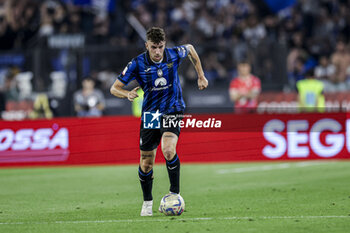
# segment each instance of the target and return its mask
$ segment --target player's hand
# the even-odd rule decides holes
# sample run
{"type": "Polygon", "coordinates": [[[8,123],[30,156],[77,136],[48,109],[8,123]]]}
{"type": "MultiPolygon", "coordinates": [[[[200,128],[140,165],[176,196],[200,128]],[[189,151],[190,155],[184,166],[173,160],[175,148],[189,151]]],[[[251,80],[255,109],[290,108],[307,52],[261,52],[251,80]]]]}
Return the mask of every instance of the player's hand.
{"type": "Polygon", "coordinates": [[[136,87],[129,92],[128,93],[128,100],[132,102],[133,102],[135,98],[139,97],[137,93],[137,90],[141,87],[137,86],[139,87],[136,87]]]}
{"type": "Polygon", "coordinates": [[[207,88],[208,86],[208,81],[205,77],[204,74],[203,76],[199,76],[198,79],[198,86],[199,90],[203,90],[207,88]]]}

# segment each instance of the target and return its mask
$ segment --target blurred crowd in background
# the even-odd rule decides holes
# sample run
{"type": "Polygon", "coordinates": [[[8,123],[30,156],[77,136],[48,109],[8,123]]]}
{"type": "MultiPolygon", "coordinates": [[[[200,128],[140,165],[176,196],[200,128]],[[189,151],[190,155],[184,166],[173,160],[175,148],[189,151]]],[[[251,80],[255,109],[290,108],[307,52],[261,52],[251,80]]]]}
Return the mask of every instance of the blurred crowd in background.
{"type": "MultiPolygon", "coordinates": [[[[16,100],[31,98],[34,104],[39,93],[47,94],[47,105],[52,111],[50,116],[81,115],[78,111],[76,100],[77,93],[82,86],[83,80],[88,77],[106,98],[109,94],[108,90],[118,74],[132,57],[144,49],[144,30],[152,26],[163,27],[167,34],[168,46],[191,43],[196,47],[202,60],[204,70],[211,86],[220,87],[228,93],[231,80],[238,76],[237,65],[243,60],[251,64],[252,73],[261,80],[261,92],[272,91],[297,92],[297,81],[305,79],[306,73],[313,69],[315,77],[323,83],[325,94],[350,91],[350,0],[266,0],[262,1],[246,0],[181,0],[177,1],[155,0],[56,0],[0,0],[0,109],[34,108],[16,100]],[[50,48],[49,38],[56,35],[84,35],[82,47],[50,48]],[[69,111],[60,111],[58,107],[61,101],[70,103],[69,111]],[[18,102],[8,103],[11,99],[18,102]],[[120,56],[117,52],[125,54],[120,56]]],[[[184,85],[193,83],[196,78],[195,70],[186,63],[180,73],[184,85]]],[[[103,106],[107,107],[110,102],[101,100],[103,106]]]]}

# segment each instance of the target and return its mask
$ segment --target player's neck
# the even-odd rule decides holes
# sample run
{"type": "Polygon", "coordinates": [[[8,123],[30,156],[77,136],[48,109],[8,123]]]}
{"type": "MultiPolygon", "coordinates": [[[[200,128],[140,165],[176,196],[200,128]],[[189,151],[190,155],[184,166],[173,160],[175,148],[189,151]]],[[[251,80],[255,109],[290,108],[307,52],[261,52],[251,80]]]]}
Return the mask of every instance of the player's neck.
{"type": "Polygon", "coordinates": [[[161,60],[157,62],[158,61],[154,61],[150,56],[151,61],[156,64],[160,64],[163,60],[164,57],[163,56],[161,60]]]}
{"type": "Polygon", "coordinates": [[[249,74],[245,75],[240,75],[240,78],[243,79],[248,79],[252,76],[249,74]]]}
{"type": "Polygon", "coordinates": [[[86,95],[90,95],[93,91],[95,89],[83,89],[82,91],[83,95],[88,96],[86,95]]]}

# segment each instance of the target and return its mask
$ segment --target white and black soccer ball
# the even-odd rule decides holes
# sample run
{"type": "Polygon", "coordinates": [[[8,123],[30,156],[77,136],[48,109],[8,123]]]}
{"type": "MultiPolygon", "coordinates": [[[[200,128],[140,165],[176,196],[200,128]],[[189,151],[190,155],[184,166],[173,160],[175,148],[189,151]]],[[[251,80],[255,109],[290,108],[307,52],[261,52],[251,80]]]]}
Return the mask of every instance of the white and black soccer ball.
{"type": "Polygon", "coordinates": [[[183,212],[185,208],[185,203],[183,198],[178,194],[174,194],[168,193],[170,194],[166,194],[161,200],[159,209],[160,211],[161,212],[166,215],[169,216],[181,215],[183,212]]]}

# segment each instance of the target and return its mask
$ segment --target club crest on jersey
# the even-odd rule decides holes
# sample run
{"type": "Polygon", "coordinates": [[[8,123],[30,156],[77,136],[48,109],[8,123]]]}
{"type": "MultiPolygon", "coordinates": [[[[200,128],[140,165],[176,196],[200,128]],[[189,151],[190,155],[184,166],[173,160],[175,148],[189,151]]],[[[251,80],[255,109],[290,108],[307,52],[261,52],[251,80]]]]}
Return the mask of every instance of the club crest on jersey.
{"type": "Polygon", "coordinates": [[[168,81],[163,76],[162,78],[163,74],[163,73],[162,69],[158,69],[157,72],[158,77],[159,78],[155,79],[154,83],[154,87],[150,89],[152,90],[150,91],[159,91],[167,89],[172,86],[171,82],[168,86],[168,81]]]}
{"type": "Polygon", "coordinates": [[[163,72],[162,69],[158,69],[157,72],[158,76],[161,77],[163,76],[163,72]]]}

